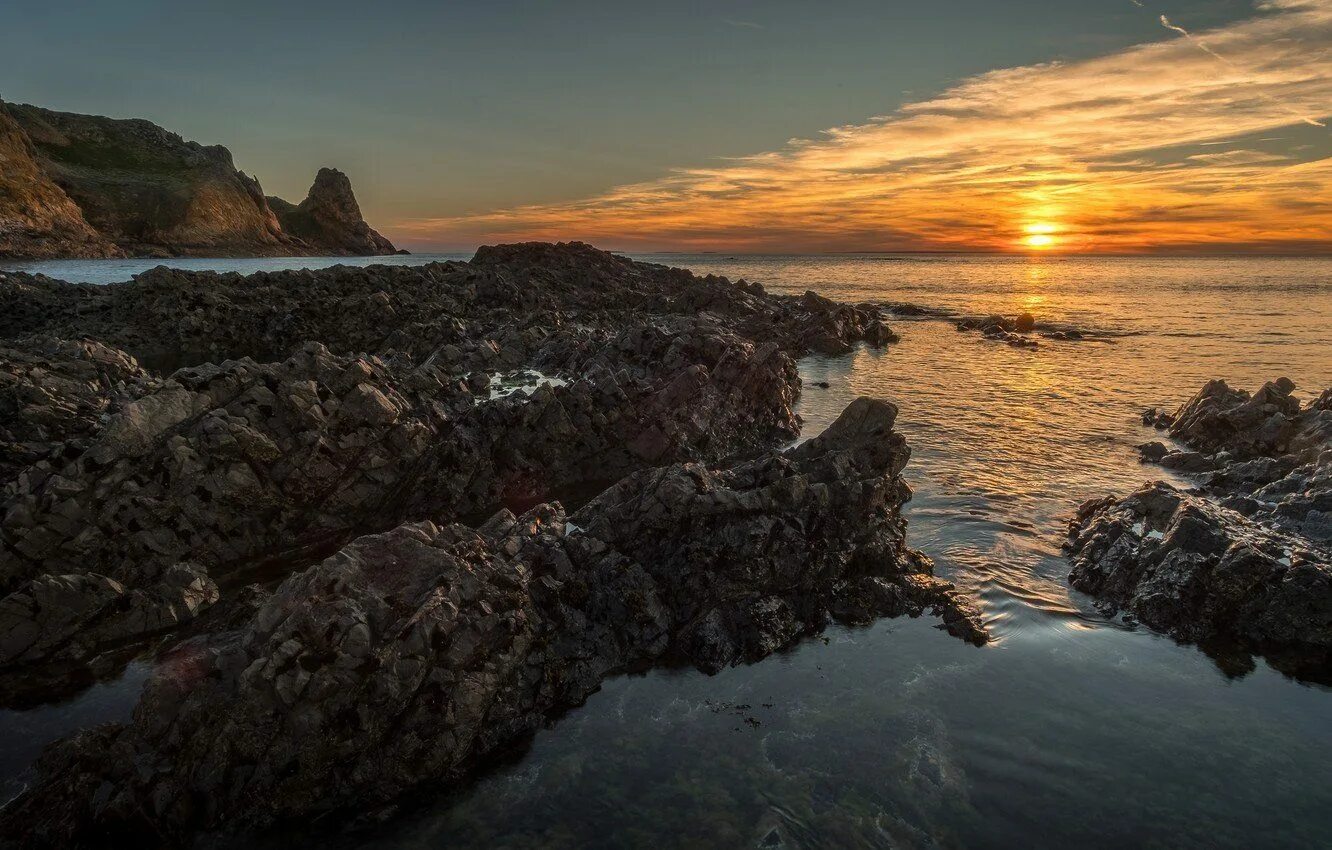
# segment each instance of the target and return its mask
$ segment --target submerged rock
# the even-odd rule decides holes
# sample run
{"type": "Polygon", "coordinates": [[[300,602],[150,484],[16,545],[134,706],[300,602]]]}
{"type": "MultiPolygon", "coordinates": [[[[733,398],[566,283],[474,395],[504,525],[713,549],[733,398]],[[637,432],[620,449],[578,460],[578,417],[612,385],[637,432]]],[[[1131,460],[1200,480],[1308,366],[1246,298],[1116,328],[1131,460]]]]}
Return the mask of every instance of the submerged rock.
{"type": "Polygon", "coordinates": [[[176,843],[202,832],[242,832],[280,820],[390,799],[418,785],[458,782],[497,749],[536,730],[553,714],[583,701],[609,673],[678,658],[709,671],[768,655],[837,618],[857,623],[870,616],[940,610],[955,631],[980,640],[984,630],[946,584],[929,576],[928,562],[906,549],[899,507],[910,495],[899,475],[910,453],[892,428],[896,410],[886,403],[860,399],[822,435],[788,451],[722,467],[685,463],[634,473],[567,518],[560,505],[541,505],[518,517],[504,510],[476,529],[422,521],[358,539],[316,566],[290,578],[236,631],[193,640],[177,649],[148,684],[132,723],[86,731],[47,750],[35,785],[0,814],[0,829],[35,846],[55,846],[101,836],[176,843]]]}

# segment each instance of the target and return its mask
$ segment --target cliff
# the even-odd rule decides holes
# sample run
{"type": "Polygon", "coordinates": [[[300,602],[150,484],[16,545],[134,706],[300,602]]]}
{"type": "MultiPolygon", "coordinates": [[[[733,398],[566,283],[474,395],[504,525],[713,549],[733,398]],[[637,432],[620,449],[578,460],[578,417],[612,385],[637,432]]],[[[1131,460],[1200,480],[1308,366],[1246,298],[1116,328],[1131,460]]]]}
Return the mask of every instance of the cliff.
{"type": "Polygon", "coordinates": [[[336,191],[314,192],[301,205],[302,231],[315,238],[308,240],[285,229],[256,179],[237,169],[227,148],[190,142],[148,121],[62,113],[25,105],[0,105],[0,257],[20,258],[134,256],[262,256],[393,253],[393,246],[363,222],[347,177],[332,171],[341,181],[319,177],[336,191]]]}
{"type": "Polygon", "coordinates": [[[81,210],[47,174],[37,162],[37,153],[29,139],[4,106],[0,102],[0,256],[43,258],[62,256],[71,257],[111,257],[120,255],[119,249],[96,232],[85,219],[81,210]]]}

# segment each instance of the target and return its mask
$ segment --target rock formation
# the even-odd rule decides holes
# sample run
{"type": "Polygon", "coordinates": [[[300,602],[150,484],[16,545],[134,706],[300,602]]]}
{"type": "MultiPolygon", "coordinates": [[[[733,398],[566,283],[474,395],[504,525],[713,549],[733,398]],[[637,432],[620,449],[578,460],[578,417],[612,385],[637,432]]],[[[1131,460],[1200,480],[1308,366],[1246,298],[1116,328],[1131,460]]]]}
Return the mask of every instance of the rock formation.
{"type": "Polygon", "coordinates": [[[898,477],[909,453],[891,428],[896,411],[889,404],[860,399],[821,438],[722,470],[689,463],[636,473],[568,518],[558,505],[541,505],[518,517],[503,511],[477,529],[420,522],[358,540],[304,573],[289,578],[240,630],[184,644],[150,682],[131,725],[103,727],[70,739],[44,756],[37,787],[3,815],[7,830],[21,822],[34,845],[74,843],[93,835],[178,841],[202,831],[238,831],[348,805],[382,802],[421,784],[456,781],[498,747],[537,730],[549,715],[582,702],[608,674],[647,662],[680,657],[708,670],[765,656],[838,616],[853,620],[952,605],[953,597],[905,547],[897,508],[909,493],[898,477]]]}
{"type": "MultiPolygon", "coordinates": [[[[1147,410],[1143,421],[1166,429],[1188,448],[1174,449],[1156,441],[1142,445],[1144,461],[1203,476],[1199,489],[1188,493],[1158,481],[1121,500],[1110,498],[1085,503],[1070,526],[1071,584],[1098,597],[1110,610],[1122,610],[1146,624],[1181,639],[1265,654],[1277,667],[1296,675],[1318,678],[1332,677],[1332,389],[1302,409],[1291,382],[1285,378],[1269,383],[1252,395],[1213,380],[1172,415],[1147,410]]],[[[1253,664],[1241,658],[1240,669],[1253,664]]]]}
{"type": "Polygon", "coordinates": [[[109,839],[184,843],[200,832],[243,831],[280,820],[393,797],[420,784],[458,782],[492,754],[591,694],[606,675],[648,664],[687,662],[707,671],[763,657],[828,624],[934,611],[950,633],[979,644],[987,639],[978,613],[905,544],[903,469],[910,455],[888,402],[859,399],[821,436],[781,452],[798,435],[796,355],[895,340],[877,307],[769,295],[755,285],[634,262],[578,244],[482,248],[472,262],[234,276],[154,270],[123,286],[78,286],[20,273],[0,279],[0,430],[4,438],[0,554],[0,686],[42,671],[39,687],[59,690],[58,665],[86,664],[154,639],[175,647],[160,664],[130,725],[92,730],[54,747],[43,762],[37,787],[2,812],[3,834],[37,845],[109,839]],[[530,387],[510,392],[515,370],[530,387]]]}
{"type": "Polygon", "coordinates": [[[394,253],[392,246],[363,222],[345,175],[338,180],[317,179],[331,187],[316,199],[311,212],[319,222],[335,222],[341,241],[336,247],[327,239],[312,244],[284,230],[255,179],[235,169],[228,149],[189,142],[149,121],[116,119],[51,111],[28,105],[0,104],[0,257],[15,259],[124,256],[284,256],[296,254],[394,253]]]}
{"type": "Polygon", "coordinates": [[[337,169],[321,168],[306,198],[296,207],[278,198],[267,198],[283,229],[287,234],[299,238],[322,254],[345,255],[374,255],[395,253],[395,247],[365,222],[347,176],[337,169]]]}
{"type": "Polygon", "coordinates": [[[0,101],[0,257],[43,259],[58,257],[100,258],[120,256],[122,252],[91,227],[79,208],[39,165],[37,151],[22,129],[10,114],[5,104],[0,101]]]}

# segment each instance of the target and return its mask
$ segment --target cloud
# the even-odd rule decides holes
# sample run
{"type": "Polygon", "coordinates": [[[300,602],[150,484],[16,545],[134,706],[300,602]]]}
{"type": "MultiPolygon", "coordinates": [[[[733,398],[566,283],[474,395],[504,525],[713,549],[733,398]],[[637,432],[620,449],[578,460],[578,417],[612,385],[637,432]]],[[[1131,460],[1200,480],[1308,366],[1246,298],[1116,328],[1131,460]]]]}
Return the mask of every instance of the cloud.
{"type": "Polygon", "coordinates": [[[728,25],[734,27],[739,28],[761,30],[766,28],[763,25],[758,23],[744,20],[724,19],[723,22],[728,25]]]}
{"type": "Polygon", "coordinates": [[[1332,195],[1332,146],[1326,140],[1286,157],[1254,152],[1226,140],[1271,135],[1300,124],[1300,117],[1325,118],[1332,103],[1332,0],[1269,0],[1247,21],[1199,34],[1225,63],[1183,38],[1138,46],[1092,60],[1001,69],[968,79],[945,92],[867,122],[831,128],[815,139],[794,140],[781,149],[670,172],[660,178],[570,202],[503,209],[472,216],[401,222],[392,232],[415,243],[456,244],[531,239],[580,238],[618,247],[749,250],[1014,249],[1031,222],[1052,224],[1060,247],[1083,250],[1130,251],[1196,246],[1329,244],[1332,216],[1325,209],[1296,213],[1291,201],[1332,195]],[[1203,145],[1231,143],[1233,150],[1209,157],[1203,145]]]}

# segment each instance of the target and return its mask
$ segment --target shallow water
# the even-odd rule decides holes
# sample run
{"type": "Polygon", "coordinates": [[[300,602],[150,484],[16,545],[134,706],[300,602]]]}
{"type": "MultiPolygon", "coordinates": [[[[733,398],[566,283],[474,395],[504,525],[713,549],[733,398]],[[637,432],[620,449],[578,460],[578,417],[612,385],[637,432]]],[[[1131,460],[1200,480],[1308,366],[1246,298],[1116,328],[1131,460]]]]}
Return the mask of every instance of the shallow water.
{"type": "MultiPolygon", "coordinates": [[[[1325,846],[1332,834],[1332,690],[1289,680],[1258,661],[1250,673],[1228,659],[1229,675],[1201,651],[1103,617],[1065,582],[1068,566],[1058,550],[1068,517],[1084,499],[1125,491],[1165,471],[1138,465],[1133,445],[1158,436],[1138,424],[1143,406],[1178,404],[1212,376],[1251,389],[1282,374],[1295,380],[1306,398],[1332,382],[1332,261],[1303,259],[884,257],[742,258],[655,255],[644,259],[761,281],[773,292],[817,291],[839,299],[909,301],[974,313],[1032,311],[1040,319],[1117,332],[1113,342],[1045,343],[1035,352],[992,343],[936,320],[897,320],[903,341],[884,350],[803,360],[805,432],[820,431],[857,394],[889,398],[901,407],[899,425],[915,451],[906,473],[917,494],[908,508],[910,542],[933,557],[940,572],[978,595],[997,641],[979,650],[937,631],[930,620],[888,620],[866,629],[835,629],[776,658],[709,677],[688,670],[618,678],[533,741],[530,748],[459,795],[418,801],[387,822],[345,839],[348,846],[658,847],[747,846],[1063,847],[1266,847],[1325,846]]],[[[129,701],[108,700],[111,686],[68,706],[0,715],[4,740],[21,731],[25,744],[66,731],[72,718],[124,714],[129,701]]],[[[133,668],[123,689],[137,688],[142,676],[133,668]]]]}

